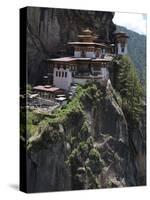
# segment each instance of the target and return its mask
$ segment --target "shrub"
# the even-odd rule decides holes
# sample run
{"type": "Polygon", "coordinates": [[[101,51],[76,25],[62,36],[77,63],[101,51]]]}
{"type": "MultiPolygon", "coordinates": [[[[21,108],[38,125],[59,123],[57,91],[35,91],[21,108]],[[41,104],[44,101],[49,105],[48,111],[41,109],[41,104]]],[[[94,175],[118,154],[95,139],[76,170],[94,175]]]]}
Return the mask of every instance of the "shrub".
{"type": "Polygon", "coordinates": [[[82,125],[80,133],[81,135],[81,139],[83,140],[87,140],[87,139],[89,136],[90,135],[89,130],[89,125],[87,121],[84,121],[83,125],[82,125]]]}
{"type": "Polygon", "coordinates": [[[90,150],[89,155],[89,159],[96,161],[100,159],[100,153],[94,148],[90,150]]]}

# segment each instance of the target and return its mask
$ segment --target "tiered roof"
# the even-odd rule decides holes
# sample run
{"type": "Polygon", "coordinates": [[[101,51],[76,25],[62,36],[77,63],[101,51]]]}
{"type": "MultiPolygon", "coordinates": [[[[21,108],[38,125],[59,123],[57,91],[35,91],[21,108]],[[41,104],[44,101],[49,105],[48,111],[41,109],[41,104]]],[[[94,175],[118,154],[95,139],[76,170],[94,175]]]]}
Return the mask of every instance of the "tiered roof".
{"type": "Polygon", "coordinates": [[[97,38],[97,36],[93,34],[93,32],[89,29],[85,29],[84,31],[83,29],[81,36],[79,33],[78,37],[79,41],[73,42],[68,42],[69,45],[86,45],[97,46],[106,47],[108,46],[103,43],[100,43],[94,42],[97,38]]]}
{"type": "Polygon", "coordinates": [[[122,31],[118,32],[115,32],[115,37],[122,37],[129,38],[129,36],[127,35],[128,34],[122,31]]]}
{"type": "MultiPolygon", "coordinates": [[[[78,41],[72,42],[68,42],[69,45],[78,46],[87,46],[85,47],[89,46],[95,48],[93,47],[109,48],[113,46],[109,45],[108,45],[104,43],[98,43],[94,41],[97,39],[97,36],[93,34],[93,33],[90,29],[86,28],[88,29],[84,29],[81,34],[78,35],[78,41]]],[[[80,61],[95,61],[99,62],[103,61],[106,62],[110,62],[112,59],[112,57],[108,56],[103,57],[105,58],[91,58],[83,57],[85,58],[81,57],[75,57],[71,56],[73,57],[63,57],[52,59],[47,59],[47,61],[64,63],[67,62],[65,63],[80,61]]]]}

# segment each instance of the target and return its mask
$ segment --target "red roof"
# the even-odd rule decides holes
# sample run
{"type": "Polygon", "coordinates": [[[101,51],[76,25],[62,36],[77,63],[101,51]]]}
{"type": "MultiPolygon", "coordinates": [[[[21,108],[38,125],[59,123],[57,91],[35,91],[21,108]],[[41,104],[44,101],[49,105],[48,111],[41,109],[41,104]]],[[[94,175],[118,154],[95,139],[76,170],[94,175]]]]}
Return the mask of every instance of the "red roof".
{"type": "Polygon", "coordinates": [[[49,85],[39,85],[32,88],[35,90],[48,92],[55,93],[61,92],[64,93],[64,90],[56,87],[53,87],[49,85]]]}

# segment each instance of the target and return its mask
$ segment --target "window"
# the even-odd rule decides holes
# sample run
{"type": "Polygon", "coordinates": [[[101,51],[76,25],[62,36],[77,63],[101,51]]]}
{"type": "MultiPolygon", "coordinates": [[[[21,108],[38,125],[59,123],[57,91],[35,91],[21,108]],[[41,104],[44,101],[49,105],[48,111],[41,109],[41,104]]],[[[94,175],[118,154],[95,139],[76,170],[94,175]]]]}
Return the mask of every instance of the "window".
{"type": "Polygon", "coordinates": [[[82,50],[81,55],[81,57],[86,57],[86,53],[85,50],[82,50]]]}
{"type": "Polygon", "coordinates": [[[103,53],[107,52],[106,51],[103,47],[102,52],[103,53]]]}
{"type": "Polygon", "coordinates": [[[62,77],[64,77],[64,72],[62,72],[62,77]]]}
{"type": "Polygon", "coordinates": [[[123,54],[124,51],[124,47],[121,47],[121,51],[123,54]]]}
{"type": "Polygon", "coordinates": [[[72,77],[74,77],[76,73],[77,72],[72,72],[72,77]]]}
{"type": "Polygon", "coordinates": [[[61,72],[59,70],[59,78],[61,76],[61,72]]]}
{"type": "Polygon", "coordinates": [[[65,72],[65,77],[67,77],[67,72],[65,72]]]}
{"type": "Polygon", "coordinates": [[[58,75],[58,71],[56,71],[56,78],[58,75]]]}
{"type": "Polygon", "coordinates": [[[96,52],[96,57],[99,57],[99,51],[96,52]]]}

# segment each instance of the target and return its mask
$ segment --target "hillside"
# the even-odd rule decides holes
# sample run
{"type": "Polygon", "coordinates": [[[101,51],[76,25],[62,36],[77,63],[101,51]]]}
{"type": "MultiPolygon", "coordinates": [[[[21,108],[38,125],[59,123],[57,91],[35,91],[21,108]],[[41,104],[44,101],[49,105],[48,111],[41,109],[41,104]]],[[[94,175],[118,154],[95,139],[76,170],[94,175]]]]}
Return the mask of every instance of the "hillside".
{"type": "Polygon", "coordinates": [[[129,30],[124,27],[120,26],[117,26],[117,31],[122,31],[127,33],[129,37],[128,47],[128,51],[129,55],[130,56],[138,71],[139,75],[140,78],[143,83],[145,82],[146,63],[146,37],[145,35],[141,35],[133,31],[129,30]]]}

